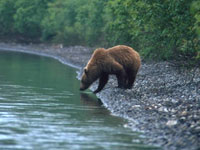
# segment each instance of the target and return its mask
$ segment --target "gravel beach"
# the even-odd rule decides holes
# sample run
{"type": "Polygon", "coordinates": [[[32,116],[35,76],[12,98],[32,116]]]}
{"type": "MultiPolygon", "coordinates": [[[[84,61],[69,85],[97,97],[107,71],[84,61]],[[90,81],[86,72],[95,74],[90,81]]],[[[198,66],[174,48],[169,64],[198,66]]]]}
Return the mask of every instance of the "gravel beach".
{"type": "MultiPolygon", "coordinates": [[[[97,96],[102,101],[104,106],[110,110],[115,115],[128,119],[128,124],[124,126],[129,126],[133,130],[143,132],[147,139],[146,143],[154,144],[163,147],[164,150],[200,150],[200,66],[188,69],[179,67],[170,62],[162,61],[164,62],[143,62],[139,72],[134,86],[132,89],[126,90],[116,88],[117,84],[116,79],[113,75],[106,86],[97,96]]],[[[0,50],[16,51],[29,53],[52,57],[81,70],[85,65],[89,59],[93,51],[93,49],[80,46],[68,47],[63,47],[59,45],[51,45],[40,44],[36,45],[32,44],[26,45],[11,43],[0,43],[0,50]]],[[[97,83],[90,88],[93,90],[97,87],[97,83]]]]}

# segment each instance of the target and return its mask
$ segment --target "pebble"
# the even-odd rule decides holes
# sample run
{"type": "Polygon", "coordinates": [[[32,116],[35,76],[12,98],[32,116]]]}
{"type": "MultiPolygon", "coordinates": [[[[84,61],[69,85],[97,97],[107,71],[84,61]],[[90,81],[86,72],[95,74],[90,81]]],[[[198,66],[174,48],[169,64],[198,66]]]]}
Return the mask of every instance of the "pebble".
{"type": "Polygon", "coordinates": [[[182,116],[186,116],[188,114],[187,111],[183,111],[181,114],[182,116]]]}
{"type": "Polygon", "coordinates": [[[134,108],[132,109],[136,108],[140,108],[142,106],[138,105],[134,105],[130,108],[134,108]]]}
{"type": "Polygon", "coordinates": [[[163,112],[168,112],[168,109],[164,107],[160,107],[158,110],[158,111],[163,112]]]}
{"type": "Polygon", "coordinates": [[[166,124],[168,126],[173,126],[177,124],[177,120],[168,120],[166,124]]]}

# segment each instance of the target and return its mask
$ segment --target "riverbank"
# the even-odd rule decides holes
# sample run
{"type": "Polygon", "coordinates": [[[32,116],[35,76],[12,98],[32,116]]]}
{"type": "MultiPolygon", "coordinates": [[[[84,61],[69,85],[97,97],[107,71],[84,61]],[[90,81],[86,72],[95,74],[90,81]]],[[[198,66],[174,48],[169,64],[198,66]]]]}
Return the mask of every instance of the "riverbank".
{"type": "MultiPolygon", "coordinates": [[[[102,92],[98,93],[97,95],[102,101],[105,107],[109,109],[114,115],[120,116],[128,119],[129,123],[126,125],[137,131],[142,131],[148,138],[148,143],[159,145],[166,150],[197,150],[200,146],[200,72],[200,68],[192,68],[188,70],[184,68],[175,67],[172,63],[166,62],[157,62],[145,63],[143,62],[134,86],[132,90],[124,90],[116,88],[117,84],[115,77],[112,77],[102,92]]],[[[94,49],[86,48],[81,46],[69,47],[64,48],[60,45],[46,45],[42,44],[38,45],[30,44],[28,45],[0,43],[0,50],[7,50],[24,52],[46,56],[52,57],[79,69],[81,69],[88,61],[94,49]]],[[[95,85],[91,87],[92,90],[97,86],[95,85]]]]}

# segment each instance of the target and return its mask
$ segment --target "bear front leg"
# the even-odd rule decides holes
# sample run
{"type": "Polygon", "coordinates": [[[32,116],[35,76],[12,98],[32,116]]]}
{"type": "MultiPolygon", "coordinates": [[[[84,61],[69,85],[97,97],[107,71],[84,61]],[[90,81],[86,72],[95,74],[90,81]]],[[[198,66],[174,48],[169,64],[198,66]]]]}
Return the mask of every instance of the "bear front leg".
{"type": "Polygon", "coordinates": [[[103,73],[100,78],[99,80],[99,84],[97,89],[93,92],[96,93],[97,93],[101,91],[104,87],[108,81],[109,77],[109,75],[105,73],[103,73]]]}

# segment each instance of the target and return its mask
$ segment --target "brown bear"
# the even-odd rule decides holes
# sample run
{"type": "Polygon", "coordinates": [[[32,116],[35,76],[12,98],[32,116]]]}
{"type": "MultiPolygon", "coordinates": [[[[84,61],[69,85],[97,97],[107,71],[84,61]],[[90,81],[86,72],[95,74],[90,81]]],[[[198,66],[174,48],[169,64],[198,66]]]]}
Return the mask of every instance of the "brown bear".
{"type": "Polygon", "coordinates": [[[127,89],[127,88],[131,89],[135,80],[136,76],[141,64],[140,55],[134,50],[130,47],[123,45],[119,45],[108,49],[100,48],[95,50],[87,64],[82,75],[81,81],[80,90],[84,90],[88,88],[91,84],[99,78],[99,83],[98,88],[93,92],[96,93],[100,91],[101,91],[107,82],[109,78],[109,75],[112,74],[116,75],[118,82],[118,87],[121,88],[127,89]]]}

